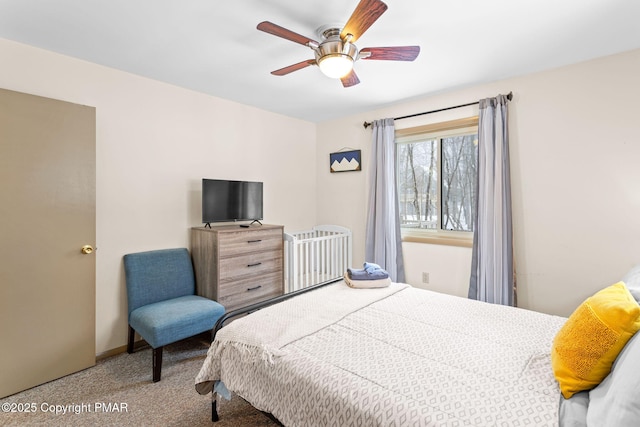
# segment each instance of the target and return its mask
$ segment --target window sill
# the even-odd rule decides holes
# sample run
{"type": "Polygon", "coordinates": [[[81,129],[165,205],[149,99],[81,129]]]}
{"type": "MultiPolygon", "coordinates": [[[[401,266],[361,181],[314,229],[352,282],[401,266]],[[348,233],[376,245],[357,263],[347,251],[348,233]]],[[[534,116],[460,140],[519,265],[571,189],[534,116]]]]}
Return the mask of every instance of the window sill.
{"type": "Polygon", "coordinates": [[[401,230],[402,242],[422,243],[442,245],[466,247],[472,248],[473,244],[473,232],[441,231],[431,231],[423,230],[419,231],[413,230],[401,230]]]}

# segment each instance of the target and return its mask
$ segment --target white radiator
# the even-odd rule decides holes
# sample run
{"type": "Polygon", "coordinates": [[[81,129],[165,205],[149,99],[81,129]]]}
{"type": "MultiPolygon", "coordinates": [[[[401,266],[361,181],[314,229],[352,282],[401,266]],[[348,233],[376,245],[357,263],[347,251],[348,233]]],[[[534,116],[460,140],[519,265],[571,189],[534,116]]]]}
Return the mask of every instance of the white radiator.
{"type": "Polygon", "coordinates": [[[284,232],[285,246],[285,290],[289,292],[304,288],[333,279],[341,277],[352,264],[352,233],[348,228],[332,225],[315,226],[312,230],[289,233],[284,232]]]}

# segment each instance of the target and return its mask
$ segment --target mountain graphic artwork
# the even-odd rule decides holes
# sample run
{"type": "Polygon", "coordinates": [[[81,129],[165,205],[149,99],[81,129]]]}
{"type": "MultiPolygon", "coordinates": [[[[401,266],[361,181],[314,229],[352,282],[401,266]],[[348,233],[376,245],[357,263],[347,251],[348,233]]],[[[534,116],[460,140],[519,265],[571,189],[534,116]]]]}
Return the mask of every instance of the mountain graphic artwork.
{"type": "Polygon", "coordinates": [[[357,153],[331,153],[331,172],[354,171],[360,170],[360,164],[356,157],[359,152],[357,153]],[[346,157],[349,156],[350,158],[346,157]]]}

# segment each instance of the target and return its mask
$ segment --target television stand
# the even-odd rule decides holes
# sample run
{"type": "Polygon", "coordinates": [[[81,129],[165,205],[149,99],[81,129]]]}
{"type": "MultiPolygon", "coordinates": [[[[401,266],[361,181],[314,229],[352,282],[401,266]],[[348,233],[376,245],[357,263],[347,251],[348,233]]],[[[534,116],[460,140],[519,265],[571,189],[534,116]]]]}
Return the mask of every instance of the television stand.
{"type": "Polygon", "coordinates": [[[211,224],[208,222],[207,222],[204,227],[207,228],[211,229],[211,224]]]}
{"type": "Polygon", "coordinates": [[[284,251],[283,226],[265,224],[248,228],[239,228],[237,224],[218,225],[212,224],[212,228],[195,227],[191,229],[191,252],[196,280],[196,291],[198,295],[217,301],[229,311],[280,295],[284,294],[284,251]]]}
{"type": "Polygon", "coordinates": [[[257,222],[261,227],[262,225],[262,224],[259,220],[255,219],[257,220],[253,220],[249,225],[252,225],[257,222]]]}

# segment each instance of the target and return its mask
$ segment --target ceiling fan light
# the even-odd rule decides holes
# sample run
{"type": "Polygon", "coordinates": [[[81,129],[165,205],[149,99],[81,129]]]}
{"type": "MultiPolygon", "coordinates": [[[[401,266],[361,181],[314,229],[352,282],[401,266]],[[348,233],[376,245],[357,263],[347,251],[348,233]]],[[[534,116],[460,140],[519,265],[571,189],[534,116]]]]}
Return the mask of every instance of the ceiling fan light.
{"type": "Polygon", "coordinates": [[[331,78],[341,78],[350,73],[353,67],[353,58],[348,55],[340,53],[337,53],[324,56],[318,60],[318,64],[321,71],[327,76],[331,78]]]}

